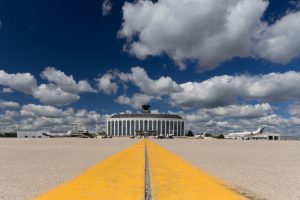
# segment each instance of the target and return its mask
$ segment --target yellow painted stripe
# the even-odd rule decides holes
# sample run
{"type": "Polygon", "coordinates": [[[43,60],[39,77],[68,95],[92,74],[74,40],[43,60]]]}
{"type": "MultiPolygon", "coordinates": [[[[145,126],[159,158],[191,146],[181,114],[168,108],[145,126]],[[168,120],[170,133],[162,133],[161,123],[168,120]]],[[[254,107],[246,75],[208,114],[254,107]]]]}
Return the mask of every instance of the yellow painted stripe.
{"type": "Polygon", "coordinates": [[[139,200],[143,199],[144,191],[144,151],[145,141],[141,141],[130,147],[110,157],[84,172],[80,175],[67,183],[63,184],[36,198],[36,200],[139,200]]]}
{"type": "Polygon", "coordinates": [[[178,156],[170,152],[151,141],[147,141],[149,162],[150,166],[150,174],[152,193],[155,200],[237,200],[246,199],[235,192],[227,188],[219,181],[197,168],[192,166],[187,162],[178,156]]]}

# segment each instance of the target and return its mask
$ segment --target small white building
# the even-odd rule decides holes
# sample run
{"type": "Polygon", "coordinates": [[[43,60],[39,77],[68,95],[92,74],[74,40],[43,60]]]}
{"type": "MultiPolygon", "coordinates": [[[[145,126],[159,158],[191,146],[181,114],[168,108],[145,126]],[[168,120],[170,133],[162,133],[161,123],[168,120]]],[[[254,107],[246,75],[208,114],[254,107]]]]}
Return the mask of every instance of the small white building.
{"type": "Polygon", "coordinates": [[[281,135],[277,133],[271,133],[265,132],[267,133],[264,133],[252,136],[251,137],[250,139],[255,140],[279,140],[281,139],[281,135]]]}
{"type": "Polygon", "coordinates": [[[45,133],[49,134],[49,131],[29,131],[25,130],[27,131],[17,131],[17,138],[41,138],[46,136],[43,136],[43,133],[45,133]]]}

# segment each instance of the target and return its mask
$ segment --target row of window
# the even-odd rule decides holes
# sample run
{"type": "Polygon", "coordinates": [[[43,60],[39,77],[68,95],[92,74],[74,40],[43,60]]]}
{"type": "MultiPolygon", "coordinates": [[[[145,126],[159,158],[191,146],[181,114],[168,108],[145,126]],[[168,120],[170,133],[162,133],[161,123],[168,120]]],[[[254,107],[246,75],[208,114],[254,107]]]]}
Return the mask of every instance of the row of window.
{"type": "Polygon", "coordinates": [[[108,135],[117,136],[125,136],[136,135],[136,131],[152,131],[157,133],[166,135],[167,134],[173,134],[176,136],[183,136],[184,134],[184,122],[182,121],[175,121],[155,120],[121,120],[117,121],[108,121],[107,131],[108,135]]]}

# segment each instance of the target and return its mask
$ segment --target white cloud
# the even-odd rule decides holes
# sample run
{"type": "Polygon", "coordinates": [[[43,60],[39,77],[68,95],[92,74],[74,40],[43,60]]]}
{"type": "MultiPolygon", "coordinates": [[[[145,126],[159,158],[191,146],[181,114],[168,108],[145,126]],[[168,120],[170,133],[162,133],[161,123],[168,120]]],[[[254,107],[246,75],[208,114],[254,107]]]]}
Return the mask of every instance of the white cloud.
{"type": "Polygon", "coordinates": [[[118,90],[118,86],[117,83],[112,82],[112,81],[114,78],[112,74],[110,73],[108,73],[96,79],[98,88],[99,90],[104,92],[104,93],[109,95],[114,94],[116,94],[118,90]]]}
{"type": "Polygon", "coordinates": [[[298,0],[290,0],[289,2],[290,4],[296,6],[294,7],[299,9],[300,7],[300,1],[298,0]]]}
{"type": "Polygon", "coordinates": [[[52,67],[48,67],[42,72],[41,76],[51,83],[54,83],[63,90],[67,92],[73,93],[75,94],[85,92],[95,92],[95,91],[86,80],[80,80],[77,84],[72,75],[68,76],[63,72],[52,67]]]}
{"type": "Polygon", "coordinates": [[[2,93],[13,93],[14,91],[10,88],[3,88],[2,91],[2,93]]]}
{"type": "Polygon", "coordinates": [[[3,113],[0,112],[0,128],[1,132],[16,130],[18,126],[17,127],[16,120],[19,115],[19,113],[17,111],[5,110],[5,112],[3,113]]]}
{"type": "Polygon", "coordinates": [[[211,116],[210,116],[207,114],[201,111],[196,112],[190,113],[184,115],[184,117],[186,121],[186,122],[190,123],[201,122],[205,123],[211,120],[211,116]]]}
{"type": "Polygon", "coordinates": [[[20,111],[21,116],[26,117],[36,117],[34,118],[43,117],[51,118],[64,117],[70,116],[75,113],[74,112],[73,109],[69,109],[65,111],[52,106],[38,105],[33,104],[23,105],[20,111]]]}
{"type": "Polygon", "coordinates": [[[244,118],[242,117],[251,118],[255,118],[265,116],[273,113],[273,111],[271,105],[267,103],[262,103],[264,104],[248,105],[232,105],[225,107],[220,107],[209,109],[204,109],[204,112],[208,113],[215,116],[233,117],[244,118]]]}
{"type": "Polygon", "coordinates": [[[80,110],[75,114],[76,120],[76,122],[79,123],[86,125],[84,126],[96,124],[100,124],[101,118],[101,117],[97,112],[93,111],[89,111],[82,109],[84,110],[80,110]]]}
{"type": "Polygon", "coordinates": [[[28,94],[29,94],[38,99],[44,104],[60,106],[68,105],[80,99],[79,94],[85,92],[97,92],[90,85],[86,80],[81,80],[77,83],[72,76],[68,76],[63,72],[56,69],[52,67],[48,67],[42,72],[41,76],[49,82],[48,84],[42,84],[38,85],[36,80],[34,76],[29,73],[25,73],[9,74],[2,70],[0,70],[0,84],[8,87],[11,89],[28,94]]]}
{"type": "Polygon", "coordinates": [[[286,63],[300,54],[300,45],[297,39],[297,35],[300,35],[299,23],[299,13],[289,13],[281,19],[277,20],[272,26],[260,21],[268,5],[268,1],[256,0],[225,0],[221,2],[217,0],[158,0],[156,3],[148,0],[138,0],[131,3],[126,2],[123,8],[123,23],[118,36],[127,40],[124,49],[130,53],[141,59],[151,56],[158,56],[164,54],[168,54],[183,70],[186,61],[196,61],[202,69],[211,69],[216,67],[221,63],[236,57],[259,57],[267,59],[273,62],[286,63]]]}
{"type": "Polygon", "coordinates": [[[300,102],[289,105],[288,110],[289,114],[292,116],[299,116],[300,118],[300,103],[298,103],[300,102]]]}
{"type": "Polygon", "coordinates": [[[251,104],[239,105],[232,105],[228,106],[209,109],[205,108],[190,112],[184,112],[176,113],[182,116],[185,120],[186,125],[187,129],[191,129],[197,132],[214,132],[215,127],[219,132],[224,133],[228,133],[234,131],[241,131],[246,130],[253,129],[257,126],[261,125],[261,121],[266,121],[265,118],[273,115],[273,110],[270,104],[262,103],[264,104],[249,105],[251,104]]]}
{"type": "Polygon", "coordinates": [[[260,39],[256,50],[261,58],[265,58],[274,62],[286,64],[294,58],[299,57],[300,53],[300,42],[299,38],[300,32],[300,12],[294,12],[296,13],[291,13],[285,16],[274,24],[266,28],[260,39]]]}
{"type": "Polygon", "coordinates": [[[111,1],[112,0],[104,0],[102,6],[102,15],[105,16],[109,15],[111,12],[113,4],[111,1]]]}
{"type": "MultiPolygon", "coordinates": [[[[300,126],[300,118],[298,117],[291,117],[290,120],[293,125],[295,125],[300,126]]],[[[299,130],[298,128],[296,133],[299,134],[299,130]]]]}
{"type": "Polygon", "coordinates": [[[77,122],[82,127],[91,130],[95,130],[99,128],[105,124],[105,120],[101,116],[101,115],[94,111],[88,111],[83,109],[79,110],[74,110],[73,108],[61,109],[51,106],[30,104],[22,106],[20,113],[20,121],[18,125],[19,129],[26,130],[45,130],[58,131],[74,129],[77,122]]]}
{"type": "Polygon", "coordinates": [[[113,79],[117,79],[123,83],[129,83],[129,82],[133,84],[139,88],[141,92],[149,96],[159,97],[173,93],[182,91],[182,88],[174,81],[169,77],[161,77],[156,80],[151,79],[148,75],[146,71],[142,68],[138,66],[138,67],[131,67],[131,73],[126,73],[117,71],[109,72],[104,75],[98,79],[96,79],[98,83],[98,88],[105,93],[108,94],[116,93],[118,89],[117,83],[112,82],[113,79]]]}
{"type": "MultiPolygon", "coordinates": [[[[211,108],[222,107],[239,103],[239,100],[255,100],[266,103],[292,101],[297,101],[300,97],[300,92],[297,88],[297,85],[300,84],[300,72],[290,71],[283,73],[272,73],[261,75],[244,75],[228,76],[230,75],[216,76],[200,82],[189,82],[178,84],[169,77],[160,77],[155,80],[151,79],[143,68],[139,67],[131,67],[131,73],[127,73],[116,71],[111,71],[97,80],[99,89],[103,91],[107,94],[116,93],[118,87],[117,82],[130,83],[138,87],[143,97],[147,97],[145,102],[149,102],[155,98],[160,98],[164,96],[168,98],[170,104],[175,107],[186,108],[211,108]]],[[[117,103],[125,104],[129,104],[138,97],[134,96],[130,98],[130,97],[123,95],[117,99],[117,103]]],[[[136,103],[134,107],[138,107],[136,103]]],[[[236,110],[236,107],[231,108],[236,110]]],[[[261,104],[266,106],[267,104],[261,104]]]]}
{"type": "Polygon", "coordinates": [[[259,119],[258,120],[259,123],[265,125],[278,126],[283,125],[288,123],[288,119],[286,119],[276,114],[271,114],[273,115],[270,115],[263,117],[259,119]]]}
{"type": "Polygon", "coordinates": [[[175,93],[181,91],[182,89],[180,86],[169,77],[160,77],[159,79],[155,80],[150,79],[147,73],[143,68],[139,67],[135,67],[131,68],[131,73],[126,76],[123,76],[127,74],[120,74],[120,78],[126,81],[126,79],[132,81],[141,91],[142,92],[148,95],[156,96],[160,96],[167,95],[171,93],[175,93]]]}
{"type": "Polygon", "coordinates": [[[300,84],[300,73],[298,72],[290,71],[285,73],[272,73],[264,75],[256,75],[252,76],[248,75],[230,76],[225,75],[223,76],[217,76],[206,80],[202,82],[189,82],[181,84],[181,88],[185,89],[181,92],[171,94],[170,98],[172,105],[185,108],[196,107],[207,107],[205,108],[230,105],[235,103],[238,97],[248,100],[257,100],[267,102],[294,101],[300,98],[300,92],[297,85],[300,84]]]}
{"type": "MultiPolygon", "coordinates": [[[[282,133],[284,126],[284,131],[293,134],[293,129],[297,122],[300,122],[295,118],[285,118],[268,111],[264,112],[263,111],[256,116],[252,115],[252,110],[247,116],[245,115],[240,117],[235,115],[231,116],[223,115],[215,115],[204,110],[197,110],[199,111],[188,113],[181,113],[185,120],[186,131],[190,129],[198,133],[205,132],[215,133],[215,130],[217,134],[226,134],[231,132],[248,131],[256,130],[259,125],[266,125],[266,132],[273,132],[282,133]]],[[[251,105],[243,105],[239,107],[254,107],[251,105]]],[[[225,107],[221,109],[230,109],[229,107],[225,107]]]]}
{"type": "Polygon", "coordinates": [[[0,85],[8,86],[8,87],[17,91],[23,92],[29,94],[31,94],[35,87],[36,88],[37,86],[37,82],[33,75],[32,75],[29,73],[25,73],[9,74],[2,70],[0,70],[0,85]]]}
{"type": "Polygon", "coordinates": [[[134,94],[131,98],[124,95],[118,97],[116,100],[117,103],[131,106],[138,109],[139,108],[144,104],[148,104],[150,101],[154,99],[154,97],[153,96],[149,96],[144,94],[134,94]]]}
{"type": "Polygon", "coordinates": [[[80,96],[79,95],[63,91],[62,89],[54,85],[50,84],[41,84],[38,88],[37,87],[33,93],[33,96],[38,99],[43,103],[45,104],[52,105],[61,106],[68,105],[75,102],[80,99],[80,96]]]}
{"type": "Polygon", "coordinates": [[[10,101],[5,101],[0,99],[0,108],[19,108],[20,107],[19,103],[10,101]]]}

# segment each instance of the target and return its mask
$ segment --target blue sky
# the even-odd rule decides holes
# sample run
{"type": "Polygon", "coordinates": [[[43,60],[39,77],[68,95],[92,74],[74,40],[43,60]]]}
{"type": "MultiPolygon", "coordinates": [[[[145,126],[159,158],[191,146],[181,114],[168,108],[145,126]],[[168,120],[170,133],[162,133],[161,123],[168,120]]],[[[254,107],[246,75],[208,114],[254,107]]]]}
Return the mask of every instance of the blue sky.
{"type": "Polygon", "coordinates": [[[220,6],[217,1],[200,0],[168,1],[169,0],[147,1],[55,0],[31,1],[10,0],[0,2],[0,69],[2,73],[0,77],[0,127],[7,129],[39,129],[53,127],[57,129],[65,129],[77,119],[93,129],[102,127],[106,117],[110,114],[118,112],[136,112],[139,105],[143,103],[150,103],[157,112],[177,112],[184,116],[191,129],[198,131],[210,130],[211,124],[217,124],[220,132],[249,129],[261,124],[269,125],[271,131],[281,131],[286,128],[292,135],[300,124],[299,93],[293,92],[295,84],[299,83],[300,43],[298,36],[300,34],[299,1],[269,1],[251,0],[224,1],[224,5],[220,6]],[[84,81],[84,87],[80,89],[79,81],[84,81]],[[59,115],[48,115],[48,110],[59,115]],[[60,100],[55,100],[58,91],[60,100]],[[69,117],[62,118],[61,113],[69,117]]]}

